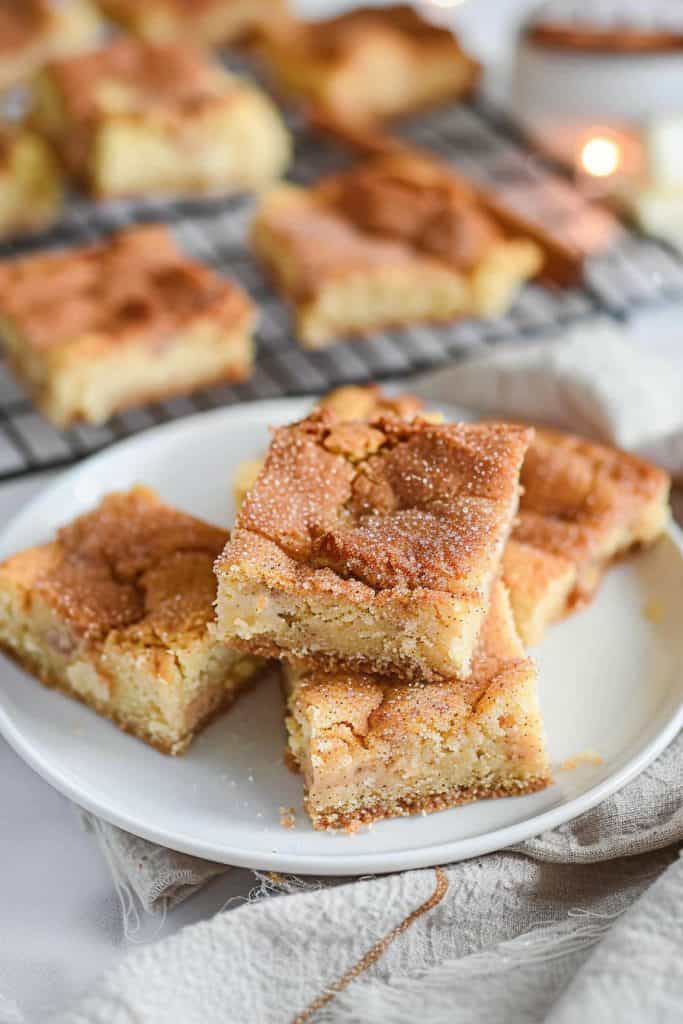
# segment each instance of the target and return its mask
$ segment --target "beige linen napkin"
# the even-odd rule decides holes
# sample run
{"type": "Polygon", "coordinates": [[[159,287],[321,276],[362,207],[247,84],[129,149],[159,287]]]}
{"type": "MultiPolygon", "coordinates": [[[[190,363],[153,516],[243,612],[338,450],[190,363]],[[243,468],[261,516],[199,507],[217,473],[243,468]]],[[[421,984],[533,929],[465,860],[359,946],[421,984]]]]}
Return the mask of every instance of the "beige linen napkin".
{"type": "Polygon", "coordinates": [[[242,1024],[275,1024],[315,1022],[466,1024],[481,1019],[490,1024],[585,1024],[675,1024],[683,1012],[683,981],[680,958],[683,947],[683,863],[676,860],[677,844],[683,840],[683,735],[649,768],[622,791],[574,821],[510,850],[454,865],[332,885],[301,886],[297,893],[258,899],[183,930],[168,939],[135,950],[75,1008],[57,1018],[54,1024],[242,1024]]]}
{"type": "Polygon", "coordinates": [[[135,836],[86,812],[80,811],[85,828],[94,835],[111,873],[121,904],[124,921],[124,932],[128,938],[139,930],[140,911],[149,915],[162,914],[187,898],[216,876],[229,870],[226,866],[173,851],[135,836]]]}

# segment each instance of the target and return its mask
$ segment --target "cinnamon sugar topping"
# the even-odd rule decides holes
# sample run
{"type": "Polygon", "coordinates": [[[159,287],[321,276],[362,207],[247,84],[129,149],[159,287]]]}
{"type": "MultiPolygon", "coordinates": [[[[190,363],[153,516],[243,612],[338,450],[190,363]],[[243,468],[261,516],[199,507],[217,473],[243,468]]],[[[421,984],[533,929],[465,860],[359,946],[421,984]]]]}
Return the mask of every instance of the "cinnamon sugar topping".
{"type": "Polygon", "coordinates": [[[501,425],[438,425],[378,418],[370,424],[342,424],[330,410],[318,410],[302,422],[276,431],[264,468],[240,510],[237,526],[273,540],[293,559],[332,568],[340,575],[360,580],[375,589],[424,587],[453,592],[472,583],[498,554],[516,496],[519,467],[531,434],[525,429],[501,425]]]}
{"type": "Polygon", "coordinates": [[[52,62],[48,71],[58,89],[68,117],[80,125],[102,115],[137,111],[146,112],[157,107],[165,110],[194,109],[222,94],[230,87],[231,78],[198,51],[187,46],[155,45],[124,37],[101,49],[52,62]]]}
{"type": "MultiPolygon", "coordinates": [[[[96,510],[81,517],[59,531],[56,541],[50,546],[32,583],[32,593],[51,605],[73,634],[91,643],[103,640],[113,630],[123,631],[130,642],[152,644],[205,630],[212,618],[215,587],[211,564],[227,539],[226,532],[163,504],[151,490],[136,486],[130,492],[108,495],[96,510]]],[[[12,573],[13,559],[5,564],[5,572],[12,573]]]]}
{"type": "Polygon", "coordinates": [[[437,163],[412,154],[381,156],[350,171],[331,178],[320,187],[320,193],[329,204],[339,210],[357,226],[373,234],[401,241],[418,251],[438,258],[464,271],[469,271],[479,263],[484,253],[502,236],[494,221],[478,203],[473,191],[437,163]]]}
{"type": "Polygon", "coordinates": [[[102,335],[113,341],[141,331],[154,335],[173,329],[194,317],[206,313],[230,325],[243,317],[251,308],[251,303],[241,289],[200,264],[189,260],[181,253],[168,229],[161,226],[144,226],[122,232],[105,241],[89,247],[64,252],[43,254],[4,264],[0,269],[0,311],[17,325],[26,340],[34,349],[47,350],[86,334],[102,335]]]}

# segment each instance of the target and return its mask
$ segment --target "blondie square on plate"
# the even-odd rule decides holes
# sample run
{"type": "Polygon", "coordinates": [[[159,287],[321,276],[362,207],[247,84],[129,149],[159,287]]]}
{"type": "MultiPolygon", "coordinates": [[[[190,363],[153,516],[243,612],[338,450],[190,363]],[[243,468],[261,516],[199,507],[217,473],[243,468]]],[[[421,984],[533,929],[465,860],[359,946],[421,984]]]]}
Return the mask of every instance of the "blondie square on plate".
{"type": "Polygon", "coordinates": [[[47,59],[78,52],[95,44],[99,33],[100,21],[93,4],[85,0],[0,0],[0,89],[8,88],[30,77],[47,59]]]}
{"type": "Polygon", "coordinates": [[[391,6],[384,9],[361,8],[331,19],[305,22],[292,19],[265,34],[260,51],[276,84],[284,93],[303,100],[311,107],[341,122],[366,123],[393,117],[461,96],[474,88],[480,76],[480,65],[464,52],[453,33],[424,19],[410,6],[391,6]]]}
{"type": "Polygon", "coordinates": [[[442,165],[413,152],[385,154],[321,181],[311,189],[279,185],[265,194],[252,223],[252,245],[295,312],[299,339],[306,348],[323,347],[341,336],[370,331],[379,327],[426,321],[447,321],[461,317],[498,316],[508,309],[523,283],[542,269],[543,250],[529,238],[508,236],[471,188],[442,165]]]}
{"type": "Polygon", "coordinates": [[[36,230],[47,227],[57,219],[62,210],[64,189],[61,169],[49,146],[38,135],[27,129],[6,127],[0,128],[0,237],[7,237],[23,231],[36,230]]]}
{"type": "Polygon", "coordinates": [[[180,754],[214,713],[227,706],[261,663],[216,642],[212,630],[215,581],[211,566],[226,540],[227,533],[164,504],[152,490],[137,486],[128,492],[108,495],[96,509],[59,530],[54,541],[18,553],[0,565],[0,645],[43,682],[81,700],[164,753],[180,754]]]}
{"type": "Polygon", "coordinates": [[[523,794],[542,789],[552,781],[537,698],[535,665],[526,656],[515,630],[505,588],[497,581],[468,681],[451,679],[417,685],[344,671],[331,672],[285,664],[285,687],[287,692],[289,756],[304,775],[306,808],[316,828],[350,828],[385,817],[432,811],[483,798],[523,794]]]}
{"type": "Polygon", "coordinates": [[[154,43],[192,42],[207,46],[218,46],[242,41],[267,26],[269,32],[286,14],[286,0],[144,0],[100,0],[100,5],[105,13],[135,35],[154,43]]]}
{"type": "Polygon", "coordinates": [[[408,423],[395,418],[380,418],[367,423],[342,421],[330,409],[315,411],[304,421],[276,430],[263,468],[239,510],[233,534],[215,568],[218,576],[217,631],[226,642],[257,654],[293,657],[319,665],[340,666],[408,678],[468,675],[473,649],[488,607],[490,590],[517,507],[519,469],[532,432],[506,424],[434,424],[418,419],[408,423]]]}
{"type": "Polygon", "coordinates": [[[569,604],[581,603],[592,597],[608,565],[632,548],[653,543],[668,526],[670,519],[669,494],[671,481],[665,471],[637,456],[581,437],[545,428],[537,428],[521,472],[522,492],[518,518],[513,531],[513,541],[571,562],[575,568],[575,579],[568,598],[569,604]]]}
{"type": "Polygon", "coordinates": [[[223,379],[243,379],[250,372],[253,356],[251,334],[256,309],[240,287],[182,254],[168,229],[160,225],[129,229],[95,245],[64,252],[41,254],[0,265],[0,329],[12,366],[46,416],[60,427],[80,419],[98,423],[128,405],[192,390],[223,379]]]}
{"type": "Polygon", "coordinates": [[[185,45],[155,45],[125,38],[90,53],[50,63],[36,81],[34,121],[39,130],[53,142],[70,172],[97,196],[108,197],[154,194],[223,194],[262,188],[280,175],[289,160],[289,137],[278,112],[266,95],[250,83],[232,75],[206,54],[185,45]]]}

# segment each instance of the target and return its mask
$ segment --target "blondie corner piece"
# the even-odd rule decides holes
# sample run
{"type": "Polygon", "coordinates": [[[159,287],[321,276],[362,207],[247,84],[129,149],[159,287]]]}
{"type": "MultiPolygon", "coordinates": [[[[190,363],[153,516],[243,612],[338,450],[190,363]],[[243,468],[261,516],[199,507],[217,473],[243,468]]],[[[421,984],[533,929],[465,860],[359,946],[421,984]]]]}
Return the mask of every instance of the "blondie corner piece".
{"type": "Polygon", "coordinates": [[[95,245],[57,253],[40,254],[0,265],[0,329],[13,368],[44,414],[59,427],[80,420],[99,423],[126,406],[190,391],[223,380],[242,380],[250,374],[253,360],[251,333],[256,308],[239,286],[181,253],[167,227],[149,226],[127,230],[95,245]]]}
{"type": "Polygon", "coordinates": [[[289,137],[278,111],[261,89],[229,73],[206,54],[187,46],[160,46],[123,38],[91,53],[50,63],[36,81],[34,121],[39,130],[54,144],[68,170],[94,194],[103,198],[155,194],[193,194],[220,195],[263,188],[283,173],[290,156],[289,137]]]}
{"type": "Polygon", "coordinates": [[[32,231],[47,228],[57,220],[62,211],[64,195],[63,177],[59,164],[49,146],[37,135],[30,130],[5,126],[0,129],[0,238],[6,238],[25,231],[32,231]]]}
{"type": "Polygon", "coordinates": [[[27,80],[49,59],[76,53],[96,44],[100,31],[100,20],[93,4],[86,0],[19,0],[11,2],[4,1],[0,9],[0,91],[27,80]]]}
{"type": "Polygon", "coordinates": [[[509,236],[467,184],[442,165],[417,153],[403,151],[379,156],[342,173],[325,178],[310,190],[281,184],[266,194],[256,212],[251,230],[252,246],[295,311],[299,339],[306,348],[320,348],[345,335],[368,332],[384,326],[501,315],[508,309],[524,282],[541,270],[543,250],[529,238],[509,236]]]}
{"type": "Polygon", "coordinates": [[[480,65],[466,54],[451,31],[424,19],[408,5],[376,9],[361,8],[327,20],[307,22],[291,19],[276,32],[268,31],[261,46],[261,54],[277,86],[286,94],[295,97],[343,122],[364,123],[390,118],[459,97],[473,90],[480,77],[480,65]]]}
{"type": "Polygon", "coordinates": [[[108,495],[96,509],[59,530],[55,540],[12,556],[0,566],[0,645],[45,684],[77,698],[166,754],[181,754],[201,728],[217,712],[228,705],[261,663],[217,642],[212,631],[215,581],[211,566],[228,533],[165,505],[152,490],[136,486],[130,492],[108,495]]]}
{"type": "Polygon", "coordinates": [[[366,423],[340,421],[331,410],[321,410],[296,424],[276,430],[263,468],[239,510],[233,535],[215,566],[218,578],[217,631],[224,641],[257,654],[292,657],[317,664],[355,668],[406,678],[466,675],[488,604],[491,587],[517,507],[519,469],[532,432],[505,424],[445,425],[385,418],[366,423]]]}
{"type": "Polygon", "coordinates": [[[100,5],[106,14],[134,35],[156,44],[181,43],[192,43],[209,47],[241,42],[262,31],[266,24],[270,32],[286,15],[286,0],[202,0],[198,3],[185,0],[116,0],[100,0],[100,5]]]}
{"type": "Polygon", "coordinates": [[[519,795],[545,788],[552,780],[537,697],[537,674],[533,662],[526,657],[515,629],[504,586],[496,582],[470,678],[412,685],[367,675],[330,672],[285,664],[285,686],[287,690],[289,754],[304,776],[306,808],[316,829],[353,828],[376,819],[438,810],[483,798],[519,795]]]}

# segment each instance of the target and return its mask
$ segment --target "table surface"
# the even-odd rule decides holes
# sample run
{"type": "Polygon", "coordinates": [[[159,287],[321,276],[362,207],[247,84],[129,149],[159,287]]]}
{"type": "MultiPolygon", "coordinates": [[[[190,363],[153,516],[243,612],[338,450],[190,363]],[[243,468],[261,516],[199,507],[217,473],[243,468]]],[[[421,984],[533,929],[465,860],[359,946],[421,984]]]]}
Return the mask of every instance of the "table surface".
{"type": "MultiPolygon", "coordinates": [[[[8,1007],[14,1001],[29,1021],[39,1021],[67,1006],[88,987],[99,973],[115,964],[132,946],[123,933],[121,909],[111,876],[93,837],[82,828],[76,809],[28,768],[0,737],[0,984],[0,1024],[15,1020],[8,1007]]],[[[153,919],[144,922],[143,933],[146,941],[173,933],[184,925],[206,919],[232,901],[237,906],[255,884],[250,871],[232,869],[168,914],[165,920],[153,919]]],[[[493,60],[500,67],[502,40],[511,36],[501,28],[504,21],[511,26],[529,4],[526,0],[480,0],[462,7],[458,14],[468,41],[484,59],[493,60]],[[495,5],[497,32],[492,34],[485,29],[495,5]]],[[[683,348],[678,331],[683,315],[682,306],[641,314],[628,330],[633,343],[677,362],[683,382],[683,348]]],[[[48,473],[0,486],[0,523],[8,521],[51,477],[48,473]]],[[[304,5],[307,12],[321,9],[313,0],[304,5]]]]}

